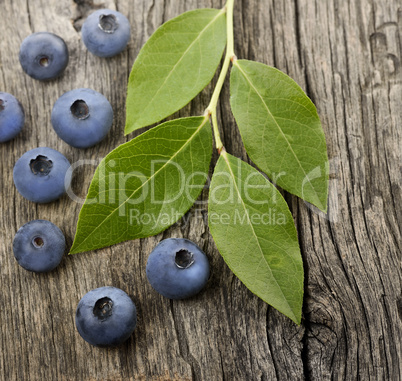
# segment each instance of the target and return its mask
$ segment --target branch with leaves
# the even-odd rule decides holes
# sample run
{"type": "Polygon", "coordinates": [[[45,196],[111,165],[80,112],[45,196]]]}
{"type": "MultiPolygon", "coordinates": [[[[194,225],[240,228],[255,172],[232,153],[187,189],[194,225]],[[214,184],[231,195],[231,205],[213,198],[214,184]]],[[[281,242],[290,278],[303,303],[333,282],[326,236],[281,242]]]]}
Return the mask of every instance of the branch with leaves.
{"type": "Polygon", "coordinates": [[[219,156],[210,185],[208,208],[208,225],[219,251],[234,274],[255,294],[300,325],[303,296],[303,266],[294,222],[287,204],[275,186],[259,171],[226,151],[219,134],[216,111],[222,87],[231,63],[230,84],[230,104],[248,155],[258,168],[283,189],[326,211],[328,190],[328,162],[325,138],[315,106],[298,85],[281,71],[257,62],[237,59],[234,50],[233,12],[234,0],[228,0],[223,10],[201,9],[187,12],[167,22],[157,29],[140,51],[130,74],[126,106],[126,134],[159,121],[179,110],[187,104],[212,80],[226,47],[225,59],[209,105],[203,115],[172,120],[152,128],[110,152],[101,162],[95,173],[79,217],[76,234],[70,254],[106,247],[127,240],[147,237],[160,233],[179,220],[193,205],[205,185],[212,155],[213,133],[219,156]],[[138,218],[146,213],[147,219],[138,218]],[[222,223],[222,215],[228,223],[222,223]]]}

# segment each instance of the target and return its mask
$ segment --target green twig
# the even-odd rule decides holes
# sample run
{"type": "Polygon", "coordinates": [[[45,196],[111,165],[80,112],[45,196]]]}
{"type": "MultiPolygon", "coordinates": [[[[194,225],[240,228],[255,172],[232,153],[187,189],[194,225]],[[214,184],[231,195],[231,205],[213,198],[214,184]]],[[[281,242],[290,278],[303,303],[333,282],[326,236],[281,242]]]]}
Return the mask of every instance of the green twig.
{"type": "Polygon", "coordinates": [[[222,68],[210,102],[206,110],[206,114],[211,116],[213,129],[216,143],[216,147],[219,153],[222,151],[223,145],[220,136],[217,120],[217,105],[222,88],[229,68],[230,62],[236,59],[234,52],[234,44],[233,21],[233,14],[234,0],[228,0],[225,6],[227,14],[227,41],[226,52],[222,68]]]}

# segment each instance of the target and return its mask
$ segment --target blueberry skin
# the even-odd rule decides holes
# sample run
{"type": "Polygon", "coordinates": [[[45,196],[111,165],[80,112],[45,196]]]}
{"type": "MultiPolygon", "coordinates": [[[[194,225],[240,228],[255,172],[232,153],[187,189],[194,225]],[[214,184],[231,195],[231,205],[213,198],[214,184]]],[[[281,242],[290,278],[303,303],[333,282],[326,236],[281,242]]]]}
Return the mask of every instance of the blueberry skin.
{"type": "Polygon", "coordinates": [[[132,300],[123,290],[113,287],[108,286],[95,289],[85,294],[79,302],[76,310],[75,323],[78,331],[82,338],[89,343],[95,346],[115,346],[121,344],[129,338],[135,329],[137,321],[137,316],[136,307],[132,300]]]}
{"type": "Polygon", "coordinates": [[[53,79],[61,75],[67,66],[69,59],[69,55],[67,46],[62,38],[52,33],[46,32],[38,32],[30,35],[24,39],[20,47],[19,58],[21,66],[26,73],[33,78],[39,80],[48,80],[53,79]]]}
{"type": "Polygon", "coordinates": [[[14,256],[19,264],[26,270],[39,273],[51,271],[59,265],[63,256],[66,247],[64,235],[58,227],[52,223],[46,220],[33,220],[22,226],[17,232],[14,238],[13,245],[14,256]]]}
{"type": "Polygon", "coordinates": [[[86,19],[82,27],[82,38],[85,45],[90,52],[95,55],[101,57],[111,57],[118,54],[124,50],[130,38],[130,25],[128,19],[121,13],[117,11],[106,9],[102,9],[94,12],[86,19]]]}
{"type": "Polygon", "coordinates": [[[208,260],[205,254],[196,244],[189,240],[178,238],[170,238],[162,241],[156,246],[149,256],[146,267],[146,275],[152,287],[162,295],[170,299],[184,299],[196,295],[206,285],[210,273],[208,260]],[[184,260],[180,265],[176,264],[176,260],[184,260]]]}
{"type": "Polygon", "coordinates": [[[68,92],[64,94],[55,102],[51,116],[51,121],[54,129],[58,136],[71,146],[78,148],[85,148],[90,147],[98,143],[105,138],[111,127],[113,122],[113,110],[108,100],[101,94],[91,89],[85,88],[80,88],[68,92]]]}
{"type": "Polygon", "coordinates": [[[20,102],[12,95],[8,93],[4,92],[0,92],[0,143],[8,141],[14,138],[22,129],[24,125],[25,121],[25,116],[23,108],[20,102]]]}
{"type": "Polygon", "coordinates": [[[31,150],[25,153],[19,158],[14,167],[13,173],[14,183],[17,189],[21,195],[30,201],[38,203],[47,203],[55,200],[61,197],[69,187],[71,183],[71,173],[69,161],[59,152],[53,149],[46,147],[40,147],[31,150]]]}

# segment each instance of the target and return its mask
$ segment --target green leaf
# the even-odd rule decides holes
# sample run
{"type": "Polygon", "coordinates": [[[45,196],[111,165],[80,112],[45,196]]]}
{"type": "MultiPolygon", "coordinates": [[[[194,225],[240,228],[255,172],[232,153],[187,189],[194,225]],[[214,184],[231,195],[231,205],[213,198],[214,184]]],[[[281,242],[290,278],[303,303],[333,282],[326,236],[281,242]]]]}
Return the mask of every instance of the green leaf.
{"type": "Polygon", "coordinates": [[[218,161],[213,176],[209,196],[208,218],[210,231],[221,254],[231,270],[246,286],[252,292],[300,325],[303,296],[303,266],[295,227],[292,216],[284,199],[275,187],[258,171],[244,162],[228,154],[224,151],[218,161]]]}
{"type": "Polygon", "coordinates": [[[239,128],[246,150],[252,161],[274,181],[279,186],[313,204],[323,211],[327,211],[328,181],[328,162],[325,138],[315,106],[299,86],[287,75],[276,69],[257,62],[243,60],[239,60],[234,63],[230,78],[231,98],[231,107],[239,128]]]}
{"type": "Polygon", "coordinates": [[[133,66],[129,79],[126,106],[126,121],[125,134],[159,121],[180,109],[193,99],[212,79],[219,63],[226,43],[226,16],[224,10],[208,9],[198,9],[183,14],[167,22],[157,29],[141,50],[133,66]]]}
{"type": "Polygon", "coordinates": [[[190,117],[166,122],[146,132],[115,149],[104,158],[96,170],[88,192],[87,198],[80,212],[76,233],[70,254],[97,249],[127,240],[154,235],[164,230],[174,223],[188,211],[201,192],[207,178],[212,152],[212,139],[211,128],[207,117],[190,117]]]}

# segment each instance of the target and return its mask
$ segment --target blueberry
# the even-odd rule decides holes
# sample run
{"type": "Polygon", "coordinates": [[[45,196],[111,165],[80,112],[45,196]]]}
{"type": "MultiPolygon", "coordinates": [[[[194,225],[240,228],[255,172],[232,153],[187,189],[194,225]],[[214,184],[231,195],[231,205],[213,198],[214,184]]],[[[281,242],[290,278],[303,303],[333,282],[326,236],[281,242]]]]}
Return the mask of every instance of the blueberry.
{"type": "Polygon", "coordinates": [[[4,92],[0,92],[0,143],[2,143],[12,139],[21,131],[24,125],[25,120],[25,116],[23,108],[19,101],[12,95],[8,93],[4,92]]]}
{"type": "Polygon", "coordinates": [[[194,243],[186,239],[170,238],[162,241],[157,245],[151,253],[147,261],[146,272],[147,277],[152,287],[163,296],[172,299],[182,299],[190,297],[198,293],[204,287],[208,280],[210,271],[208,259],[203,251],[194,243]]]}
{"type": "Polygon", "coordinates": [[[113,110],[108,100],[101,94],[93,90],[85,88],[80,88],[68,92],[64,94],[55,102],[51,116],[51,121],[54,129],[60,138],[72,146],[78,148],[86,148],[94,145],[101,141],[107,134],[112,125],[113,119],[113,110]]]}
{"type": "Polygon", "coordinates": [[[13,246],[14,255],[18,263],[27,270],[35,272],[47,272],[52,270],[58,266],[63,256],[65,249],[65,237],[59,228],[52,223],[46,220],[34,220],[27,223],[20,228],[14,237],[13,246]]]}
{"type": "Polygon", "coordinates": [[[50,202],[59,198],[64,194],[71,184],[71,173],[69,161],[59,152],[53,149],[45,147],[40,147],[31,150],[22,155],[15,164],[13,172],[13,176],[15,185],[20,194],[27,199],[33,202],[42,203],[50,202]]]}
{"type": "Polygon", "coordinates": [[[52,33],[46,32],[39,32],[30,35],[24,39],[20,47],[19,58],[21,66],[26,73],[35,79],[40,80],[49,80],[57,77],[63,73],[69,61],[69,56],[67,46],[62,38],[52,33]]]}
{"type": "Polygon", "coordinates": [[[106,9],[102,9],[91,13],[84,23],[82,29],[82,39],[88,50],[95,55],[101,57],[111,57],[116,55],[123,51],[127,44],[130,38],[130,25],[128,20],[122,13],[112,10],[106,9]]]}
{"type": "Polygon", "coordinates": [[[75,321],[77,329],[82,338],[89,343],[96,346],[114,346],[122,343],[130,337],[135,328],[137,320],[136,306],[131,299],[125,292],[118,288],[112,287],[102,287],[93,290],[84,295],[78,304],[76,312],[75,321]]]}

